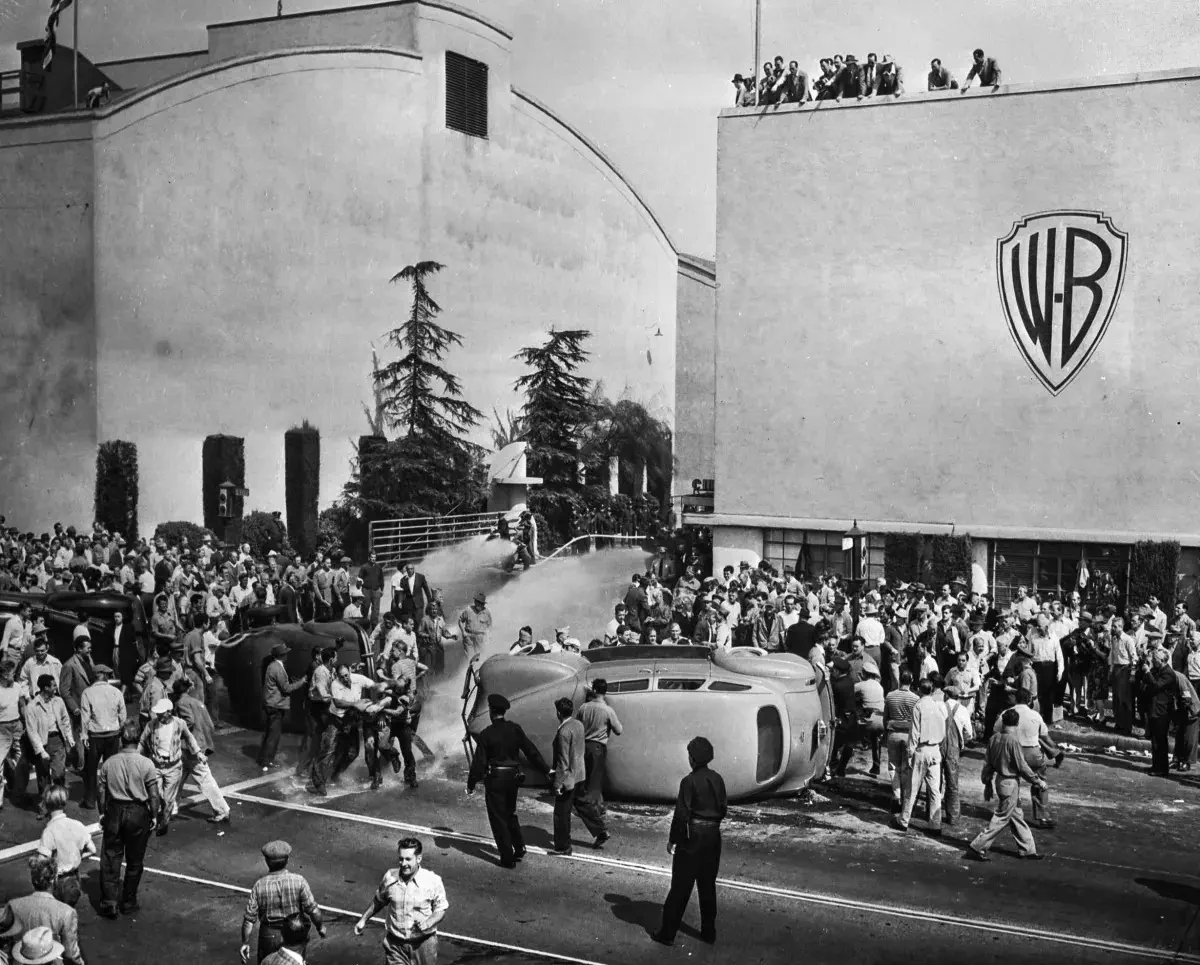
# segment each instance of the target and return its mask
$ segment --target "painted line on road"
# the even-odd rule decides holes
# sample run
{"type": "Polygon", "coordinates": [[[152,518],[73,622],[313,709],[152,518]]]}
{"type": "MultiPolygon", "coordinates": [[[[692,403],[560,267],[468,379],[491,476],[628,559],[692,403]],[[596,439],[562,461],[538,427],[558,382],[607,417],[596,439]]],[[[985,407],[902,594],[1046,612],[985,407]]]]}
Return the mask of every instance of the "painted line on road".
{"type": "MultiPolygon", "coordinates": [[[[438,929],[438,935],[448,939],[507,952],[514,952],[575,965],[604,965],[604,963],[523,946],[508,944],[445,931],[438,929]]],[[[143,872],[190,883],[248,895],[252,889],[243,886],[160,869],[146,867],[143,872]]],[[[357,920],[362,913],[322,904],[317,906],[323,911],[357,920]]],[[[380,925],[385,925],[385,918],[375,917],[370,921],[380,925]]],[[[91,860],[98,863],[100,858],[93,856],[91,860]]]]}
{"type": "MultiPolygon", "coordinates": [[[[731,890],[789,900],[807,904],[873,914],[885,913],[908,920],[954,927],[1024,939],[1034,939],[1158,961],[1168,960],[1193,965],[1200,965],[1200,955],[1054,931],[939,913],[906,906],[861,901],[828,893],[805,892],[734,879],[718,878],[717,885],[731,890]]],[[[493,839],[471,833],[430,827],[293,802],[276,800],[235,792],[228,795],[233,800],[369,826],[451,839],[494,847],[493,839]]],[[[556,856],[554,860],[579,862],[667,878],[671,876],[671,868],[595,855],[573,854],[569,856],[556,856]]],[[[531,854],[548,855],[546,849],[528,845],[527,849],[531,854]]]]}
{"type": "MultiPolygon", "coordinates": [[[[275,773],[248,779],[221,788],[222,793],[227,796],[272,783],[286,776],[286,773],[275,773]]],[[[37,850],[40,841],[32,841],[0,850],[0,864],[32,853],[37,850]]],[[[196,793],[180,802],[183,807],[205,802],[207,797],[200,793],[196,793]]],[[[93,837],[101,832],[99,823],[92,823],[85,826],[86,832],[93,837]]]]}

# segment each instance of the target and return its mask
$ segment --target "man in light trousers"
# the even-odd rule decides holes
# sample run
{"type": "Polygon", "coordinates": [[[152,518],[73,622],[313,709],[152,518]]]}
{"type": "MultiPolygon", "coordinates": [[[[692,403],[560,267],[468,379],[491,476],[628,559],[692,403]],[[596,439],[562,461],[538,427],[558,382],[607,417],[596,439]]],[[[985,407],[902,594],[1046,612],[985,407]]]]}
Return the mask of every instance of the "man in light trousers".
{"type": "Polygon", "coordinates": [[[928,797],[928,817],[931,830],[936,835],[941,835],[942,805],[942,769],[941,746],[946,734],[946,717],[943,709],[931,696],[934,688],[927,678],[919,683],[920,698],[913,708],[912,728],[909,735],[908,758],[911,770],[911,782],[897,824],[901,831],[908,831],[915,800],[923,787],[928,797]]]}

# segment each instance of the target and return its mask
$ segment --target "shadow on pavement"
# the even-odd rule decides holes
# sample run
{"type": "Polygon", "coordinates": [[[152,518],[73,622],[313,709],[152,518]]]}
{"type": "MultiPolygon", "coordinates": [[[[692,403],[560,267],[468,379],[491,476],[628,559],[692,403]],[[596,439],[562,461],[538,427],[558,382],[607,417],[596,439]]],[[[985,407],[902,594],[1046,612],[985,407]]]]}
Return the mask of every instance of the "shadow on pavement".
{"type": "Polygon", "coordinates": [[[1200,887],[1175,881],[1141,877],[1136,877],[1134,882],[1147,888],[1162,898],[1181,901],[1194,905],[1200,905],[1200,887]]]}
{"type": "MultiPolygon", "coordinates": [[[[455,850],[469,858],[492,864],[498,864],[499,860],[493,849],[479,843],[459,840],[458,838],[435,834],[433,841],[435,847],[444,850],[455,850]]],[[[436,832],[455,832],[452,828],[442,826],[432,828],[436,832]]]]}
{"type": "MultiPolygon", "coordinates": [[[[647,936],[658,930],[661,923],[662,907],[659,903],[641,900],[634,900],[624,895],[613,893],[605,893],[604,900],[610,904],[612,913],[618,920],[642,929],[647,936]]],[[[699,931],[684,923],[679,930],[681,934],[685,934],[695,938],[699,938],[699,931]]]]}

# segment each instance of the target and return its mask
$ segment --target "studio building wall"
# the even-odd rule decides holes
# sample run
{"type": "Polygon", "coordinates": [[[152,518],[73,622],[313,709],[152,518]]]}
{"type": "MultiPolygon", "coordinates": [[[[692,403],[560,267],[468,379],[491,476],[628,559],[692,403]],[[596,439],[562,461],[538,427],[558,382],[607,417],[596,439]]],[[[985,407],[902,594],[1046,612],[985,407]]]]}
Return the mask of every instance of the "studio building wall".
{"type": "MultiPolygon", "coordinates": [[[[1200,483],[1193,466],[1200,423],[1191,381],[1200,353],[1200,335],[1191,320],[1200,294],[1197,273],[1200,190],[1190,160],[1200,138],[1197,72],[1175,73],[983,92],[918,95],[887,101],[722,112],[718,140],[715,541],[722,560],[763,553],[775,530],[842,532],[855,518],[870,532],[968,533],[980,539],[1124,544],[1140,538],[1173,538],[1200,546],[1193,510],[1200,483]],[[1126,240],[1122,276],[1110,265],[1101,300],[1121,284],[1112,319],[1073,378],[1054,394],[1033,371],[1014,299],[1001,296],[997,247],[1024,218],[1054,211],[1099,212],[1126,240]]],[[[1053,341],[1062,334],[1066,221],[1057,219],[1057,265],[1046,289],[1057,309],[1053,341]]],[[[1097,268],[1094,248],[1080,242],[1079,277],[1097,268]]],[[[1075,285],[1075,339],[1087,304],[1085,288],[1075,285]]],[[[1044,230],[1041,255],[1032,268],[1041,287],[1049,274],[1044,230]]],[[[1101,333],[1102,311],[1089,334],[1101,333]]]]}
{"type": "Polygon", "coordinates": [[[382,336],[409,312],[410,290],[387,280],[407,264],[434,259],[447,267],[428,282],[447,326],[464,337],[445,362],[462,380],[467,399],[486,413],[521,405],[512,383],[522,372],[512,354],[543,339],[551,326],[589,328],[593,355],[587,374],[673,418],[674,342],[677,259],[668,237],[636,192],[592,144],[533,97],[510,87],[510,37],[502,27],[447,4],[396,3],[353,14],[337,11],[210,28],[210,50],[227,56],[124,97],[95,119],[96,439],[131,438],[142,454],[142,520],[200,517],[200,450],[204,436],[221,431],[246,437],[248,508],[283,508],[283,433],[306,418],[322,431],[321,505],[329,505],[348,477],[353,440],[365,432],[372,346],[385,361],[394,356],[382,336]],[[446,126],[446,51],[487,64],[487,137],[470,136],[446,126]]]}

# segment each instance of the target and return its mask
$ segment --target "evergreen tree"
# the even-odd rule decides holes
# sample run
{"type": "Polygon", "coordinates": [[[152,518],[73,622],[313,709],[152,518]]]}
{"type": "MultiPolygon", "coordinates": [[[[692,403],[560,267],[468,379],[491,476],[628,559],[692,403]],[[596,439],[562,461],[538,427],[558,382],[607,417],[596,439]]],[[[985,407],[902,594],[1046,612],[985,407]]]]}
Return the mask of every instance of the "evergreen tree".
{"type": "Polygon", "coordinates": [[[573,488],[578,487],[579,434],[590,422],[595,412],[589,394],[591,380],[576,373],[591,355],[582,345],[592,334],[585,330],[552,331],[542,346],[524,348],[513,357],[525,363],[530,371],[516,380],[515,387],[526,395],[523,417],[524,436],[528,443],[528,465],[531,475],[543,477],[546,487],[573,488]]]}
{"type": "Polygon", "coordinates": [[[364,519],[474,511],[483,489],[479,447],[467,440],[466,433],[482,419],[482,413],[463,399],[461,382],[441,365],[451,347],[462,344],[461,336],[434,321],[442,310],[429,293],[425,279],[445,267],[437,262],[425,261],[403,268],[390,282],[408,282],[414,296],[407,320],[387,334],[387,341],[401,353],[401,358],[374,370],[377,412],[398,437],[372,449],[369,458],[360,453],[354,480],[345,489],[358,515],[364,519]]]}

